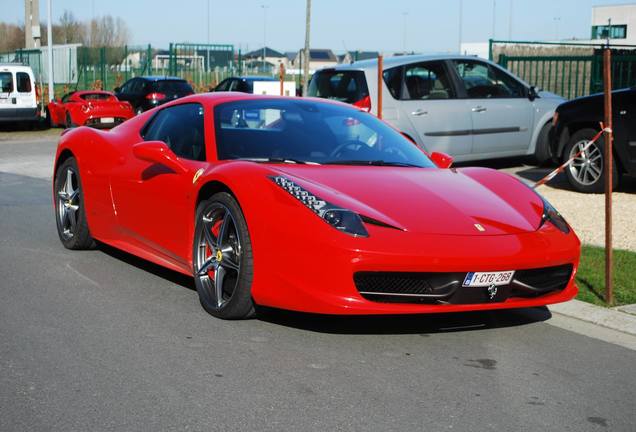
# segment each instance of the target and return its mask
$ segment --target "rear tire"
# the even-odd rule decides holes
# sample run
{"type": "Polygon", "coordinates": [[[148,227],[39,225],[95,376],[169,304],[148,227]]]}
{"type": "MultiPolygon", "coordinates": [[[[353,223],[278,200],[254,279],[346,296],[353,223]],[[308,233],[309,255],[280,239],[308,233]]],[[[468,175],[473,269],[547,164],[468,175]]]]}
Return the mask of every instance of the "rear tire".
{"type": "Polygon", "coordinates": [[[251,288],[253,277],[253,261],[250,236],[242,211],[233,196],[225,192],[221,192],[202,202],[197,206],[193,246],[193,274],[201,305],[207,312],[216,317],[224,319],[246,319],[255,316],[255,306],[251,296],[251,288]]]}
{"type": "MultiPolygon", "coordinates": [[[[565,168],[566,177],[573,188],[577,191],[585,193],[603,193],[605,189],[605,178],[604,157],[605,145],[604,141],[605,137],[601,136],[586,152],[565,168]]],[[[563,163],[580,151],[597,133],[595,129],[588,128],[577,131],[572,135],[565,148],[562,157],[563,163]]],[[[612,182],[613,190],[617,188],[620,178],[616,164],[615,158],[612,158],[612,182]]]]}
{"type": "Polygon", "coordinates": [[[57,169],[54,186],[55,195],[54,198],[57,230],[60,239],[65,248],[74,250],[91,249],[95,247],[95,243],[90,233],[85,213],[84,196],[78,167],[75,159],[72,157],[64,161],[61,166],[57,169]]]}
{"type": "Polygon", "coordinates": [[[75,124],[73,123],[71,115],[67,112],[66,115],[66,128],[71,128],[75,127],[75,124]]]}

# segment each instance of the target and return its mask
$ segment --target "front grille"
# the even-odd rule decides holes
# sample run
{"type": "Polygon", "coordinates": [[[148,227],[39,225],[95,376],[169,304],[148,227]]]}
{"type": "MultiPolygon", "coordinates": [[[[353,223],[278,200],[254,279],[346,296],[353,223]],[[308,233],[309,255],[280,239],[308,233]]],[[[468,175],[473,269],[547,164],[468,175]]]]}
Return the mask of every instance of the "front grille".
{"type": "Polygon", "coordinates": [[[572,264],[558,266],[517,271],[510,285],[497,287],[497,294],[491,299],[487,288],[475,287],[461,287],[462,283],[466,276],[466,272],[428,272],[424,273],[412,272],[358,272],[354,274],[354,283],[361,296],[371,301],[398,303],[453,304],[467,304],[503,301],[512,297],[532,298],[562,290],[567,286],[572,272],[572,264]]]}

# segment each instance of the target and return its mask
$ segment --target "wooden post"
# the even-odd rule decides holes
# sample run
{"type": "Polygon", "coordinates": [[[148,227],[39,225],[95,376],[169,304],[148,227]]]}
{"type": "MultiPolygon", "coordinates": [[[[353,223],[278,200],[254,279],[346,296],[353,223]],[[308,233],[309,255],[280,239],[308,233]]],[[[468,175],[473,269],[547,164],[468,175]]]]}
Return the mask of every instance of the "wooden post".
{"type": "Polygon", "coordinates": [[[279,69],[280,93],[280,95],[283,96],[284,94],[284,86],[285,70],[284,66],[281,62],[280,64],[279,69]]]}
{"type": "Polygon", "coordinates": [[[377,84],[377,117],[382,119],[382,91],[383,85],[382,87],[383,73],[383,54],[378,55],[377,84]]]}
{"type": "Polygon", "coordinates": [[[609,304],[613,304],[613,270],[612,223],[612,192],[613,164],[612,159],[613,155],[612,151],[613,143],[612,100],[611,67],[611,51],[608,45],[603,54],[604,64],[604,97],[605,125],[608,129],[605,133],[604,158],[605,192],[605,301],[609,304]]]}

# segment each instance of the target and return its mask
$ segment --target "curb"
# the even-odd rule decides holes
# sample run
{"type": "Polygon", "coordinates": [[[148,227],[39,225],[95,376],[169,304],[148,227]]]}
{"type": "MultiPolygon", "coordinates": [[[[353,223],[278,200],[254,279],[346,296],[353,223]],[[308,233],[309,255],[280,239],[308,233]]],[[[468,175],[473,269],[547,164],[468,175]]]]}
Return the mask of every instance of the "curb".
{"type": "Polygon", "coordinates": [[[622,332],[631,335],[636,336],[636,316],[629,313],[622,312],[617,309],[611,309],[598,306],[577,300],[572,300],[567,302],[548,306],[549,310],[554,313],[558,314],[622,332]]]}

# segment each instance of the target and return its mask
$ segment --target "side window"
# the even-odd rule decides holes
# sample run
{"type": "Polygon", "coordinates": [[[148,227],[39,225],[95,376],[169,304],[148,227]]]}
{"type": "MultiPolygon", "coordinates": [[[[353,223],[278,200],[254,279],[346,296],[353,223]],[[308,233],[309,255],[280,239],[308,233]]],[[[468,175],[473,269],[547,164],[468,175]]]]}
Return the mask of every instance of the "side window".
{"type": "Polygon", "coordinates": [[[408,65],[404,67],[404,73],[405,91],[401,99],[420,100],[448,99],[455,97],[451,83],[443,63],[441,62],[428,62],[408,65]]]}
{"type": "Polygon", "coordinates": [[[395,99],[400,99],[401,90],[402,84],[402,67],[396,67],[394,68],[388,69],[383,72],[383,79],[391,94],[395,99]]]}
{"type": "Polygon", "coordinates": [[[230,79],[225,79],[216,87],[215,91],[228,91],[231,81],[230,79]]]}
{"type": "Polygon", "coordinates": [[[61,98],[61,102],[64,103],[70,102],[69,101],[71,97],[74,93],[75,92],[71,92],[69,93],[68,93],[61,98]]]}
{"type": "Polygon", "coordinates": [[[32,90],[31,80],[28,74],[29,73],[22,72],[18,72],[16,75],[17,87],[17,91],[23,93],[30,93],[32,90]]]}
{"type": "Polygon", "coordinates": [[[132,87],[134,82],[135,82],[135,79],[132,79],[128,81],[121,86],[121,93],[130,93],[132,87]]]}
{"type": "Polygon", "coordinates": [[[145,141],[164,141],[168,146],[178,157],[192,160],[205,161],[205,146],[203,108],[200,104],[191,103],[172,106],[163,109],[153,118],[151,123],[146,128],[143,137],[145,141]]]}
{"type": "Polygon", "coordinates": [[[519,82],[509,75],[488,64],[476,61],[456,61],[455,66],[458,74],[464,85],[468,98],[480,99],[485,98],[521,98],[525,97],[525,87],[519,82]]]}
{"type": "Polygon", "coordinates": [[[5,93],[9,93],[13,92],[13,74],[10,72],[0,72],[0,92],[5,93]]]}

